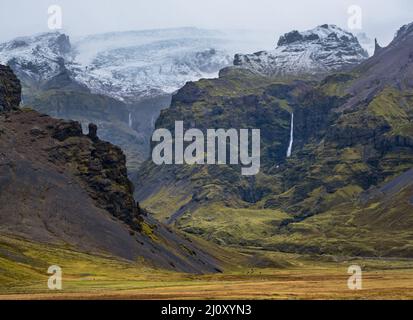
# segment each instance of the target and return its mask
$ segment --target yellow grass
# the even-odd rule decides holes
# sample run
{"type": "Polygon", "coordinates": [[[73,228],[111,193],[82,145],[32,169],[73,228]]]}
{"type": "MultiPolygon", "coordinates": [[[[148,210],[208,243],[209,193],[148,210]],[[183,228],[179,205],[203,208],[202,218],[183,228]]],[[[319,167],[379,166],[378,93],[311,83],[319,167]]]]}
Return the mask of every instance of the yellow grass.
{"type": "Polygon", "coordinates": [[[393,271],[380,271],[368,272],[363,275],[363,289],[357,291],[349,290],[347,286],[348,275],[344,272],[325,270],[288,270],[276,272],[272,275],[251,275],[247,276],[235,275],[206,276],[193,279],[188,279],[179,284],[169,285],[168,279],[161,285],[150,288],[145,287],[129,289],[123,290],[115,290],[102,288],[94,292],[64,292],[66,291],[35,294],[3,295],[0,299],[141,299],[256,299],[413,299],[413,270],[393,271]]]}
{"type": "Polygon", "coordinates": [[[308,256],[301,256],[289,254],[251,250],[243,250],[241,256],[248,257],[243,267],[236,264],[228,267],[223,274],[199,275],[185,274],[150,268],[141,261],[124,261],[111,257],[97,256],[73,251],[67,248],[36,244],[17,239],[0,236],[0,299],[171,299],[350,299],[413,299],[413,264],[411,260],[354,259],[340,260],[334,257],[308,256]],[[47,287],[48,276],[47,271],[49,265],[61,265],[63,273],[63,291],[50,291],[47,287]],[[358,291],[350,290],[347,286],[347,281],[350,276],[347,272],[348,267],[353,264],[360,265],[363,270],[363,289],[358,291]],[[270,264],[261,268],[253,267],[257,262],[270,264]]]}

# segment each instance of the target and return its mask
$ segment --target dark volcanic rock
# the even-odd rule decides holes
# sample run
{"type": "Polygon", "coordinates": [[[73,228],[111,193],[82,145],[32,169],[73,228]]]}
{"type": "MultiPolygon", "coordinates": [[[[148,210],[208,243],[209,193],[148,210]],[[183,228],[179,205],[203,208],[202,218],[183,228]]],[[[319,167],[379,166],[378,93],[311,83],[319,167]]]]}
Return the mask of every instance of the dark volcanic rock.
{"type": "Polygon", "coordinates": [[[69,36],[68,36],[64,34],[61,34],[57,36],[56,40],[51,43],[51,47],[55,50],[57,54],[64,55],[68,54],[70,53],[72,48],[69,36]]]}
{"type": "Polygon", "coordinates": [[[88,135],[90,139],[91,138],[94,142],[95,141],[98,139],[97,132],[97,126],[94,124],[90,123],[88,127],[89,131],[88,135]]]}
{"type": "Polygon", "coordinates": [[[20,82],[9,67],[0,65],[0,111],[9,111],[16,108],[20,105],[21,99],[21,86],[20,82]]]}
{"type": "Polygon", "coordinates": [[[60,141],[63,141],[70,137],[78,137],[82,136],[82,128],[80,124],[80,123],[73,121],[64,121],[62,120],[54,127],[53,132],[53,138],[54,138],[60,141]]]}
{"type": "MultiPolygon", "coordinates": [[[[280,38],[277,45],[280,46],[286,45],[289,44],[296,42],[302,41],[304,40],[304,36],[299,32],[295,30],[295,31],[290,32],[280,37],[280,38]]],[[[316,36],[315,34],[314,36],[316,36]]]]}
{"type": "Polygon", "coordinates": [[[378,54],[383,48],[379,45],[377,38],[375,40],[375,48],[374,55],[378,54]]]}

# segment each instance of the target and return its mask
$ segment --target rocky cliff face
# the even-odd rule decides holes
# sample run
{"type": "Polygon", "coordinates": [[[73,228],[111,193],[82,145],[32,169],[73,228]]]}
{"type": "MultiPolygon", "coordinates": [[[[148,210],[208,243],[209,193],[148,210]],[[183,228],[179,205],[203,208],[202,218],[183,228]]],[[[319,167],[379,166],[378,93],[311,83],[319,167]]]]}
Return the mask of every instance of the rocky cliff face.
{"type": "Polygon", "coordinates": [[[63,121],[55,125],[51,136],[61,142],[53,148],[49,149],[49,160],[59,166],[68,166],[76,170],[76,174],[80,179],[88,191],[89,195],[96,201],[98,206],[112,214],[116,218],[124,222],[135,231],[140,231],[142,221],[140,208],[135,202],[133,198],[133,186],[127,175],[126,162],[126,158],[121,149],[106,142],[100,140],[97,135],[97,127],[90,123],[89,128],[88,139],[82,139],[83,135],[80,123],[63,121]]]}
{"type": "Polygon", "coordinates": [[[356,65],[368,58],[368,54],[360,45],[356,37],[350,33],[345,31],[334,25],[323,25],[314,29],[303,32],[293,31],[282,36],[279,40],[276,49],[272,51],[263,51],[248,55],[239,54],[235,56],[234,65],[252,70],[268,76],[283,77],[306,76],[324,75],[333,71],[344,70],[356,65]]]}

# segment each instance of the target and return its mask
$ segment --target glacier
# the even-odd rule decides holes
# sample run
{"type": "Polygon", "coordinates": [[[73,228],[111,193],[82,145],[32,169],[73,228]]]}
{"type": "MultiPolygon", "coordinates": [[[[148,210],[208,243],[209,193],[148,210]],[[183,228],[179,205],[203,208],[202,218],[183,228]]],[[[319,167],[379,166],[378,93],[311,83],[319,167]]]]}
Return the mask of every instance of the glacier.
{"type": "Polygon", "coordinates": [[[87,36],[73,40],[73,46],[77,62],[70,67],[77,81],[86,85],[95,93],[104,94],[128,103],[146,98],[173,93],[183,86],[187,81],[196,81],[202,78],[216,78],[222,68],[232,65],[233,57],[237,51],[246,47],[260,47],[251,39],[244,39],[244,43],[238,43],[233,34],[229,34],[222,31],[193,28],[186,28],[117,32],[87,36]]]}

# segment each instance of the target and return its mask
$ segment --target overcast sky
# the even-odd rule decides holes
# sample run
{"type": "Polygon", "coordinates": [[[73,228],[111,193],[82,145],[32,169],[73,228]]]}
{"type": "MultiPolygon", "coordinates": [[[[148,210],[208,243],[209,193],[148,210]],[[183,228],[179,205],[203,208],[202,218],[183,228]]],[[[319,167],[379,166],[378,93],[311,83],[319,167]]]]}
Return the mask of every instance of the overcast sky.
{"type": "Polygon", "coordinates": [[[405,24],[413,21],[413,0],[407,0],[236,0],[77,0],[0,0],[0,41],[6,41],[18,36],[22,36],[47,31],[48,9],[50,5],[57,4],[62,7],[64,31],[73,36],[114,31],[133,30],[190,26],[212,29],[259,29],[267,33],[274,34],[274,38],[293,29],[304,30],[326,23],[333,23],[345,28],[349,17],[348,8],[352,5],[358,5],[363,9],[362,21],[363,31],[373,38],[377,37],[383,44],[390,41],[398,28],[405,24]]]}

